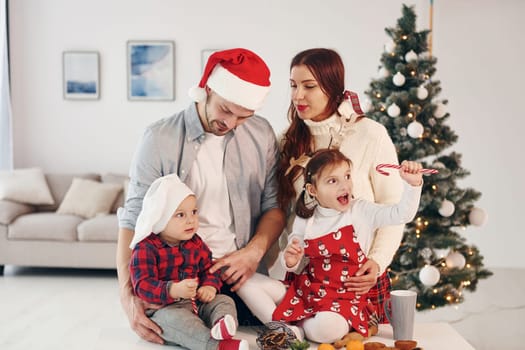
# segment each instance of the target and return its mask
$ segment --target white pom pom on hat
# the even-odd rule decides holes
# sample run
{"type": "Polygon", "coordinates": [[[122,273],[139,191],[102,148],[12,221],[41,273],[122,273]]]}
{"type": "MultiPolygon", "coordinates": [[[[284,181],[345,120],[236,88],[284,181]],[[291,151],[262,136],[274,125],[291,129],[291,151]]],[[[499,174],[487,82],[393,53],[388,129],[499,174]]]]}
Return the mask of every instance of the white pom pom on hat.
{"type": "Polygon", "coordinates": [[[190,97],[196,102],[201,102],[205,100],[207,95],[205,89],[206,85],[224,99],[248,109],[255,110],[261,108],[270,89],[270,71],[265,62],[255,53],[246,49],[238,48],[215,52],[209,57],[200,82],[189,90],[190,97]]]}

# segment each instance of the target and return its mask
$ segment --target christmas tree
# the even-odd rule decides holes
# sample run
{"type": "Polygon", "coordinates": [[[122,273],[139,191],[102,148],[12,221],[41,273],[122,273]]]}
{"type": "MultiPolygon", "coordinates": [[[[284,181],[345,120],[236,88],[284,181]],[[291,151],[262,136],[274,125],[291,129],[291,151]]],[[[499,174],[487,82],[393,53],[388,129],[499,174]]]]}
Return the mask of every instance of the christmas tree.
{"type": "Polygon", "coordinates": [[[487,218],[483,209],[475,207],[474,203],[482,195],[472,188],[462,189],[457,186],[457,180],[468,176],[469,172],[461,166],[461,155],[455,152],[448,154],[441,153],[457,141],[457,136],[446,123],[450,115],[446,109],[447,100],[437,98],[441,91],[440,82],[432,78],[436,70],[436,60],[428,51],[429,30],[416,32],[416,16],[413,8],[403,5],[402,14],[395,28],[385,28],[390,40],[385,46],[377,79],[373,79],[366,93],[370,100],[365,108],[369,116],[386,127],[396,147],[399,160],[414,160],[422,162],[424,167],[437,169],[439,173],[425,177],[419,210],[414,221],[406,226],[402,243],[389,269],[394,289],[412,289],[418,292],[417,310],[421,310],[459,303],[464,299],[463,290],[475,291],[479,279],[488,278],[492,273],[483,267],[483,258],[476,247],[468,244],[460,232],[468,225],[482,225],[487,218]]]}

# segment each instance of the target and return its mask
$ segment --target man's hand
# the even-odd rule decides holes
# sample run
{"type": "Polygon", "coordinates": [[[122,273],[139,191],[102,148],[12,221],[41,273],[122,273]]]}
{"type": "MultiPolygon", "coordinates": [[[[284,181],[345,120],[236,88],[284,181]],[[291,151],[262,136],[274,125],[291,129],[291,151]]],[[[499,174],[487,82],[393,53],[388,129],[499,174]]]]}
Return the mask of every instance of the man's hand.
{"type": "Polygon", "coordinates": [[[256,272],[259,262],[262,257],[262,254],[258,254],[247,246],[241,249],[226,255],[221,258],[216,260],[210,269],[210,274],[220,270],[222,271],[221,278],[226,284],[232,285],[231,291],[234,292],[238,290],[246,280],[252,276],[256,272]]]}
{"type": "Polygon", "coordinates": [[[379,269],[379,266],[374,260],[370,259],[366,261],[356,273],[355,275],[348,278],[344,285],[347,291],[355,292],[357,294],[365,294],[373,287],[377,284],[377,281],[379,269]]]}
{"type": "Polygon", "coordinates": [[[126,314],[131,327],[141,338],[147,341],[159,344],[164,344],[164,340],[160,336],[162,333],[162,329],[145,314],[145,309],[158,309],[162,306],[146,303],[136,296],[131,291],[128,293],[121,293],[121,303],[126,314]]]}
{"type": "Polygon", "coordinates": [[[197,298],[201,301],[205,303],[207,303],[211,301],[215,298],[217,291],[214,287],[210,286],[201,286],[197,291],[197,298]]]}

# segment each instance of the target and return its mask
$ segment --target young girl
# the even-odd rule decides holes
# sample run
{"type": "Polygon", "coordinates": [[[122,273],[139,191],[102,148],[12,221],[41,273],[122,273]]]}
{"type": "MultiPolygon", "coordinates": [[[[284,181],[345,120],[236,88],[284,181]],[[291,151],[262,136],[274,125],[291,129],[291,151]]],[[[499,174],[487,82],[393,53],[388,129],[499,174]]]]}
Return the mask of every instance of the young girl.
{"type": "Polygon", "coordinates": [[[354,199],[352,195],[351,161],[339,151],[325,149],[315,153],[305,167],[305,187],[296,206],[296,217],[288,245],[281,259],[286,269],[297,273],[286,289],[283,283],[256,274],[241,290],[247,304],[255,315],[262,317],[261,321],[266,322],[270,313],[272,319],[289,323],[299,322],[309,340],[329,343],[341,338],[352,329],[364,335],[368,335],[369,309],[372,305],[365,294],[361,295],[347,290],[343,283],[367,261],[366,255],[371,245],[374,230],[381,226],[411,222],[417,211],[422,183],[421,164],[404,160],[399,173],[406,183],[401,201],[394,205],[381,205],[359,199],[354,199]],[[305,269],[300,268],[303,257],[306,265],[305,269]]]}
{"type": "Polygon", "coordinates": [[[232,339],[237,329],[237,315],[234,302],[229,296],[217,294],[222,284],[219,272],[212,274],[208,271],[212,264],[212,254],[208,247],[196,233],[198,226],[198,218],[195,194],[173,174],[155,180],[146,193],[142,210],[138,218],[134,237],[129,248],[133,248],[130,265],[131,280],[134,293],[149,304],[156,304],[155,308],[147,311],[147,315],[163,329],[161,336],[166,342],[183,346],[190,349],[248,350],[247,340],[232,339]]]}

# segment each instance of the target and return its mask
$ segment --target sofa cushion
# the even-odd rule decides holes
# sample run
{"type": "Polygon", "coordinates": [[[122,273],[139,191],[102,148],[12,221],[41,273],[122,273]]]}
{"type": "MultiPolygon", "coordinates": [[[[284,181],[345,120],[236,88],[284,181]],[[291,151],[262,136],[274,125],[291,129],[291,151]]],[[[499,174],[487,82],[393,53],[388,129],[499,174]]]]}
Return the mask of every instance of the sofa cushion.
{"type": "Polygon", "coordinates": [[[109,241],[116,242],[118,237],[118,220],[116,214],[111,214],[107,215],[100,215],[95,217],[91,219],[88,219],[79,224],[77,228],[78,238],[79,241],[109,241]]]}
{"type": "Polygon", "coordinates": [[[56,211],[59,205],[63,200],[67,191],[70,187],[73,180],[73,178],[81,178],[88,179],[96,181],[100,181],[100,176],[96,174],[92,173],[74,174],[55,174],[51,173],[45,175],[48,184],[51,192],[55,200],[55,204],[53,205],[37,206],[37,211],[52,212],[56,211]]]}
{"type": "Polygon", "coordinates": [[[0,199],[7,199],[27,204],[54,204],[54,201],[43,173],[40,168],[28,168],[26,169],[17,169],[10,171],[0,171],[0,199]]]}
{"type": "Polygon", "coordinates": [[[11,223],[14,219],[21,215],[33,212],[35,209],[31,206],[26,204],[5,200],[0,200],[0,223],[7,225],[11,223]]]}
{"type": "Polygon", "coordinates": [[[71,241],[77,241],[76,228],[83,219],[73,215],[60,215],[53,213],[42,213],[40,212],[23,215],[17,218],[8,228],[8,239],[15,239],[40,240],[71,241]]]}
{"type": "Polygon", "coordinates": [[[78,178],[74,178],[72,183],[57,211],[58,214],[72,214],[87,218],[92,218],[99,214],[108,214],[112,206],[118,195],[122,190],[122,185],[103,183],[91,180],[78,178]]]}
{"type": "Polygon", "coordinates": [[[108,173],[101,176],[101,182],[106,183],[119,184],[123,186],[123,190],[118,196],[111,208],[110,213],[116,213],[119,207],[123,206],[127,190],[127,186],[129,183],[129,177],[126,175],[108,173]]]}

